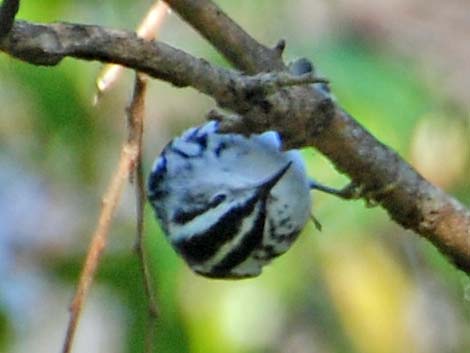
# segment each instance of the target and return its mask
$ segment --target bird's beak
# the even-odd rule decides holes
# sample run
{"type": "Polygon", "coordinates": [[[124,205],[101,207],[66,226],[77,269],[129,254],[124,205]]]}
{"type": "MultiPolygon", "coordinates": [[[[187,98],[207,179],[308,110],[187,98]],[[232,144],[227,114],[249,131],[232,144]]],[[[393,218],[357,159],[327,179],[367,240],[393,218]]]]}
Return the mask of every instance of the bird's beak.
{"type": "Polygon", "coordinates": [[[270,176],[265,180],[260,183],[257,187],[259,193],[267,195],[270,191],[278,182],[284,175],[290,167],[293,161],[289,161],[286,165],[272,175],[270,176]]]}

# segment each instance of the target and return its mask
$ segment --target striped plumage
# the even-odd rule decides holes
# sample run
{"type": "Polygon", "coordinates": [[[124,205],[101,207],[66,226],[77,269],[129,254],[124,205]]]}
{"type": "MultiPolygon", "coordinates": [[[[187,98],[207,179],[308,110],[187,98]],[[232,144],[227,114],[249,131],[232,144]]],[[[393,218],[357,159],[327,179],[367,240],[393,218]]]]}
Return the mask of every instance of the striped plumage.
{"type": "Polygon", "coordinates": [[[277,133],[271,132],[246,137],[236,134],[221,134],[217,132],[217,122],[211,122],[199,127],[190,129],[167,145],[155,163],[148,181],[148,195],[157,217],[171,244],[195,272],[208,277],[219,278],[243,278],[260,275],[263,266],[286,251],[293,243],[309,218],[311,204],[308,181],[299,151],[281,151],[281,142],[277,133]]]}

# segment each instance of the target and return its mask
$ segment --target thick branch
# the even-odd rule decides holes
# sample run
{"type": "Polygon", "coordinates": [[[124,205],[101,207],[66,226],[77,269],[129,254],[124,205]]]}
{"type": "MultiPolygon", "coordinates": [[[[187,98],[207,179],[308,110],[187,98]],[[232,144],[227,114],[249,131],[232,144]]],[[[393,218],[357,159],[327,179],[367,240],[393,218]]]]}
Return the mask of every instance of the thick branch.
{"type": "Polygon", "coordinates": [[[56,65],[65,57],[74,57],[82,59],[116,63],[129,67],[148,74],[153,77],[161,79],[180,87],[191,86],[208,95],[212,96],[224,107],[233,108],[239,112],[248,110],[246,93],[254,100],[272,91],[275,87],[303,84],[317,82],[311,75],[293,76],[286,73],[278,74],[262,74],[255,76],[246,76],[235,71],[222,69],[211,65],[205,60],[196,58],[182,51],[160,42],[149,41],[139,38],[132,32],[107,29],[97,26],[62,23],[57,23],[48,25],[28,23],[23,21],[17,21],[6,38],[0,41],[0,50],[27,62],[38,65],[56,65]]]}
{"type": "Polygon", "coordinates": [[[470,273],[470,212],[458,201],[427,181],[420,175],[394,151],[381,143],[343,111],[337,108],[329,128],[312,137],[310,143],[315,146],[332,160],[338,169],[348,174],[355,183],[359,182],[363,189],[362,193],[367,199],[379,203],[397,223],[426,237],[443,252],[447,254],[459,268],[470,273]]]}
{"type": "Polygon", "coordinates": [[[123,31],[107,29],[98,26],[94,26],[59,23],[47,25],[16,21],[9,36],[0,41],[0,50],[27,62],[38,65],[56,65],[64,58],[69,56],[83,59],[117,63],[129,67],[135,68],[152,76],[172,83],[177,86],[187,86],[194,82],[203,81],[196,88],[211,95],[210,79],[204,79],[204,75],[214,76],[218,72],[203,60],[198,60],[187,54],[162,43],[158,43],[138,38],[134,33],[123,31]],[[194,70],[187,69],[194,65],[194,70]]]}
{"type": "MultiPolygon", "coordinates": [[[[138,38],[133,34],[125,31],[108,30],[95,26],[64,24],[40,25],[17,21],[13,26],[10,33],[0,41],[0,49],[16,57],[34,64],[55,65],[65,56],[116,63],[136,69],[179,86],[189,85],[213,97],[222,106],[239,114],[241,118],[224,124],[226,129],[249,133],[272,129],[279,131],[288,147],[314,146],[327,156],[341,171],[349,175],[354,183],[363,187],[365,197],[381,204],[398,223],[425,236],[450,257],[462,269],[470,273],[470,212],[454,199],[429,183],[420,176],[392,150],[380,143],[330,99],[323,90],[307,85],[277,89],[272,87],[287,86],[294,81],[284,72],[279,76],[275,74],[262,74],[255,76],[245,76],[235,71],[224,70],[162,43],[149,42],[138,38]]],[[[247,57],[239,62],[232,60],[239,68],[248,71],[256,71],[263,67],[269,69],[276,68],[279,58],[264,57],[266,67],[257,63],[261,56],[254,40],[245,49],[243,40],[237,45],[237,38],[246,38],[244,34],[233,35],[230,52],[244,53],[247,57]]],[[[207,31],[207,37],[211,38],[211,30],[220,35],[224,33],[217,23],[225,24],[223,14],[218,11],[219,21],[207,31]]],[[[199,23],[196,18],[205,14],[194,12],[191,22],[199,23]]],[[[192,0],[189,4],[206,3],[201,0],[192,0]]],[[[302,83],[315,81],[299,79],[302,83]]],[[[231,30],[242,32],[237,26],[231,30]]]]}
{"type": "Polygon", "coordinates": [[[190,0],[165,0],[183,19],[189,23],[229,60],[234,66],[243,71],[251,74],[263,71],[283,70],[285,67],[281,59],[279,51],[265,47],[252,38],[249,34],[242,30],[240,26],[227,16],[220,8],[210,1],[190,0]]]}

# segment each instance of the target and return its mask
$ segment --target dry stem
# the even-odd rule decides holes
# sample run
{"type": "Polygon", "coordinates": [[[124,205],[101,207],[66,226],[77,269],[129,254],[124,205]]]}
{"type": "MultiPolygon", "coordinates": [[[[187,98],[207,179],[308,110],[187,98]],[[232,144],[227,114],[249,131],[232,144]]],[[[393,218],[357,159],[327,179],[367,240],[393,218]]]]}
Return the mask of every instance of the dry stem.
{"type": "MultiPolygon", "coordinates": [[[[137,29],[137,35],[141,38],[148,40],[152,40],[156,38],[158,30],[161,28],[164,18],[168,14],[169,8],[167,4],[161,0],[157,0],[150,8],[137,29]]],[[[96,104],[103,93],[111,88],[119,78],[124,68],[122,66],[115,64],[106,64],[98,75],[96,82],[97,92],[95,96],[94,103],[96,104]]]]}
{"type": "Polygon", "coordinates": [[[148,322],[146,326],[145,352],[152,353],[156,319],[158,314],[157,306],[152,284],[152,278],[148,266],[147,258],[143,240],[144,230],[144,208],[146,200],[146,195],[142,164],[142,148],[145,96],[147,84],[147,78],[142,74],[136,72],[133,97],[128,109],[129,133],[128,142],[136,147],[139,152],[136,162],[135,174],[135,179],[136,205],[137,209],[136,240],[134,247],[139,259],[143,280],[144,288],[148,302],[148,322]]]}
{"type": "Polygon", "coordinates": [[[101,256],[105,248],[111,222],[115,210],[120,198],[124,184],[138,157],[138,148],[127,143],[122,147],[120,157],[117,169],[114,174],[106,192],[102,200],[102,206],[97,226],[92,238],[84,265],[79,280],[78,286],[70,308],[70,317],[62,352],[69,353],[71,349],[74,336],[83,306],[83,304],[87,297],[101,256]]]}

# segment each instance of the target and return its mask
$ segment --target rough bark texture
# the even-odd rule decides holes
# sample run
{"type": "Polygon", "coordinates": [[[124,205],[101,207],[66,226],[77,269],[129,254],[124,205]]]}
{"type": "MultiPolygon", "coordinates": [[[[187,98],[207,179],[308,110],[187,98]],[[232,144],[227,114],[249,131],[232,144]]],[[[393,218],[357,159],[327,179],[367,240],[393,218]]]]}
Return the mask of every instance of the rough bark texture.
{"type": "Polygon", "coordinates": [[[177,86],[191,86],[214,98],[219,105],[236,113],[236,119],[224,120],[223,125],[224,130],[250,133],[273,129],[280,132],[287,147],[314,146],[325,155],[362,190],[361,196],[382,206],[397,223],[427,238],[444,253],[461,269],[470,274],[470,211],[456,200],[425,180],[394,151],[377,140],[319,88],[305,84],[314,82],[313,77],[306,76],[299,79],[288,74],[281,58],[283,43],[271,49],[258,43],[229,18],[214,4],[207,0],[167,0],[168,4],[220,51],[240,71],[224,70],[163,43],[146,41],[138,38],[133,33],[102,28],[103,27],[61,23],[45,25],[16,21],[0,42],[0,50],[22,60],[38,65],[57,65],[64,56],[117,63],[142,71],[153,77],[167,81],[177,86]]]}

